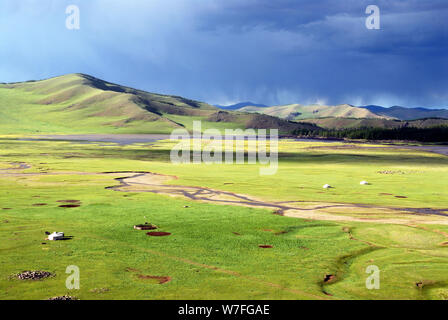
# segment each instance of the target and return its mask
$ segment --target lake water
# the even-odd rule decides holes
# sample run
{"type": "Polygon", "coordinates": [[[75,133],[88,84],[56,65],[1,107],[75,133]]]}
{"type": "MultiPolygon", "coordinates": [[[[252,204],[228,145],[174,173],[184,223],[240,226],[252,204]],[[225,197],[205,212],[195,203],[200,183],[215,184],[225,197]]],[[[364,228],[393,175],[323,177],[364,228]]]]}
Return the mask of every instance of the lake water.
{"type": "MultiPolygon", "coordinates": [[[[43,135],[33,138],[23,138],[19,140],[34,141],[32,140],[41,141],[68,141],[93,143],[95,142],[116,143],[122,145],[127,145],[137,143],[150,143],[162,140],[166,140],[170,138],[170,135],[166,134],[80,134],[78,135],[43,135]]],[[[448,156],[448,146],[444,145],[436,145],[418,146],[386,145],[388,146],[409,149],[423,150],[448,156]]],[[[323,142],[328,143],[345,142],[341,140],[321,139],[305,139],[292,139],[296,141],[311,142],[323,142]]],[[[238,135],[234,138],[238,139],[238,135]]]]}

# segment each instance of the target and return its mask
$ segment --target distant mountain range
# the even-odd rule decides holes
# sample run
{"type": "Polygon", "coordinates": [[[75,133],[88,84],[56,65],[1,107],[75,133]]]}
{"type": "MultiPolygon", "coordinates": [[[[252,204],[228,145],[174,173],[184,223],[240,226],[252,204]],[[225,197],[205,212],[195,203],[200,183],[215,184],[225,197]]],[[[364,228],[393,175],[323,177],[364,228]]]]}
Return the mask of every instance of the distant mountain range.
{"type": "Polygon", "coordinates": [[[0,133],[6,134],[25,133],[171,133],[173,129],[184,128],[191,131],[193,120],[202,120],[202,130],[209,128],[225,129],[248,128],[278,128],[280,133],[288,133],[301,128],[315,128],[314,124],[293,122],[267,115],[230,111],[223,111],[209,104],[177,96],[152,93],[112,83],[84,74],[70,74],[43,80],[0,84],[0,133]]]}
{"type": "Polygon", "coordinates": [[[371,119],[373,118],[344,118],[331,117],[327,118],[318,118],[301,120],[304,122],[310,123],[326,129],[345,129],[368,128],[396,129],[405,127],[422,128],[428,128],[442,126],[448,126],[448,119],[434,118],[429,118],[405,121],[403,120],[395,120],[379,118],[371,119]]]}
{"type": "Polygon", "coordinates": [[[428,118],[441,118],[448,119],[448,109],[439,109],[417,108],[410,108],[395,106],[388,108],[383,107],[379,106],[371,105],[361,107],[381,116],[388,117],[401,120],[412,120],[428,118]]]}
{"type": "Polygon", "coordinates": [[[429,118],[439,118],[448,119],[448,109],[407,108],[396,106],[389,108],[371,105],[358,107],[346,104],[333,106],[317,105],[309,105],[291,104],[289,105],[284,105],[268,107],[246,106],[238,109],[239,111],[264,114],[295,121],[310,119],[327,118],[331,117],[336,118],[376,119],[403,120],[413,120],[429,118]]]}
{"type": "Polygon", "coordinates": [[[221,109],[228,110],[238,110],[242,108],[250,106],[255,107],[259,107],[263,108],[264,107],[269,107],[266,105],[249,102],[242,102],[236,104],[224,106],[222,105],[214,105],[217,107],[221,109]]]}

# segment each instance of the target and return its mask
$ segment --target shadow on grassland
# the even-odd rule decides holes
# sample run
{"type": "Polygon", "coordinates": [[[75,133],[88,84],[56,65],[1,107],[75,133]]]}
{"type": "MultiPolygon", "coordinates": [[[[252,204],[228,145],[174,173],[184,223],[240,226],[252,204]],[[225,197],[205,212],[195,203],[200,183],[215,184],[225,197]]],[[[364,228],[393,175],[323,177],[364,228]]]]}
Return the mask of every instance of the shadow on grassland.
{"type": "MultiPolygon", "coordinates": [[[[320,163],[324,164],[339,163],[361,163],[374,162],[379,164],[384,163],[390,164],[395,163],[401,165],[406,163],[425,166],[432,165],[448,165],[448,157],[442,156],[436,156],[422,152],[421,154],[400,154],[397,152],[394,154],[363,154],[355,153],[333,154],[311,152],[280,152],[278,156],[280,162],[303,163],[320,163]]],[[[161,149],[155,150],[125,150],[118,148],[107,148],[107,151],[101,148],[94,150],[90,149],[85,155],[68,155],[68,157],[90,158],[112,158],[134,160],[170,162],[170,150],[161,149]]],[[[249,153],[245,152],[244,155],[245,163],[247,163],[249,153]]],[[[67,157],[64,153],[56,153],[55,156],[67,157]]]]}

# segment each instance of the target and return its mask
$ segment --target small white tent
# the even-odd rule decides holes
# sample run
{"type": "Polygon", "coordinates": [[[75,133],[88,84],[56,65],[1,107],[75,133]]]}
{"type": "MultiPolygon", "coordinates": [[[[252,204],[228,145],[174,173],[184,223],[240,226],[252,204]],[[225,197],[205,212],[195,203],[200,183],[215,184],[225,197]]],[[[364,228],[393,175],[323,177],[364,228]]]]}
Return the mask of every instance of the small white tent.
{"type": "Polygon", "coordinates": [[[54,232],[48,236],[48,240],[62,240],[64,237],[64,233],[62,232],[54,232]]]}
{"type": "Polygon", "coordinates": [[[322,187],[325,189],[333,188],[330,186],[332,185],[327,184],[326,184],[322,187]]]}

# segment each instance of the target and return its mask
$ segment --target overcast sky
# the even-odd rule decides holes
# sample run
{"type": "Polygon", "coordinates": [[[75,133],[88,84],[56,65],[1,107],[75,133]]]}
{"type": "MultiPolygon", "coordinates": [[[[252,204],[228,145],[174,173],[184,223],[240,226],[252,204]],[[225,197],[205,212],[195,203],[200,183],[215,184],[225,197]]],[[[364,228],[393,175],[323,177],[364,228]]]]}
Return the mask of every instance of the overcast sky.
{"type": "Polygon", "coordinates": [[[0,0],[0,82],[6,82],[45,78],[68,73],[82,72],[113,82],[153,92],[174,94],[215,104],[229,104],[247,100],[268,105],[294,103],[350,104],[357,105],[377,104],[385,106],[400,105],[414,107],[448,107],[448,0],[381,0],[171,0],[0,0]],[[365,27],[366,7],[372,3],[381,9],[381,30],[369,30],[365,27]],[[80,10],[80,30],[66,29],[66,6],[76,4],[80,10]]]}

